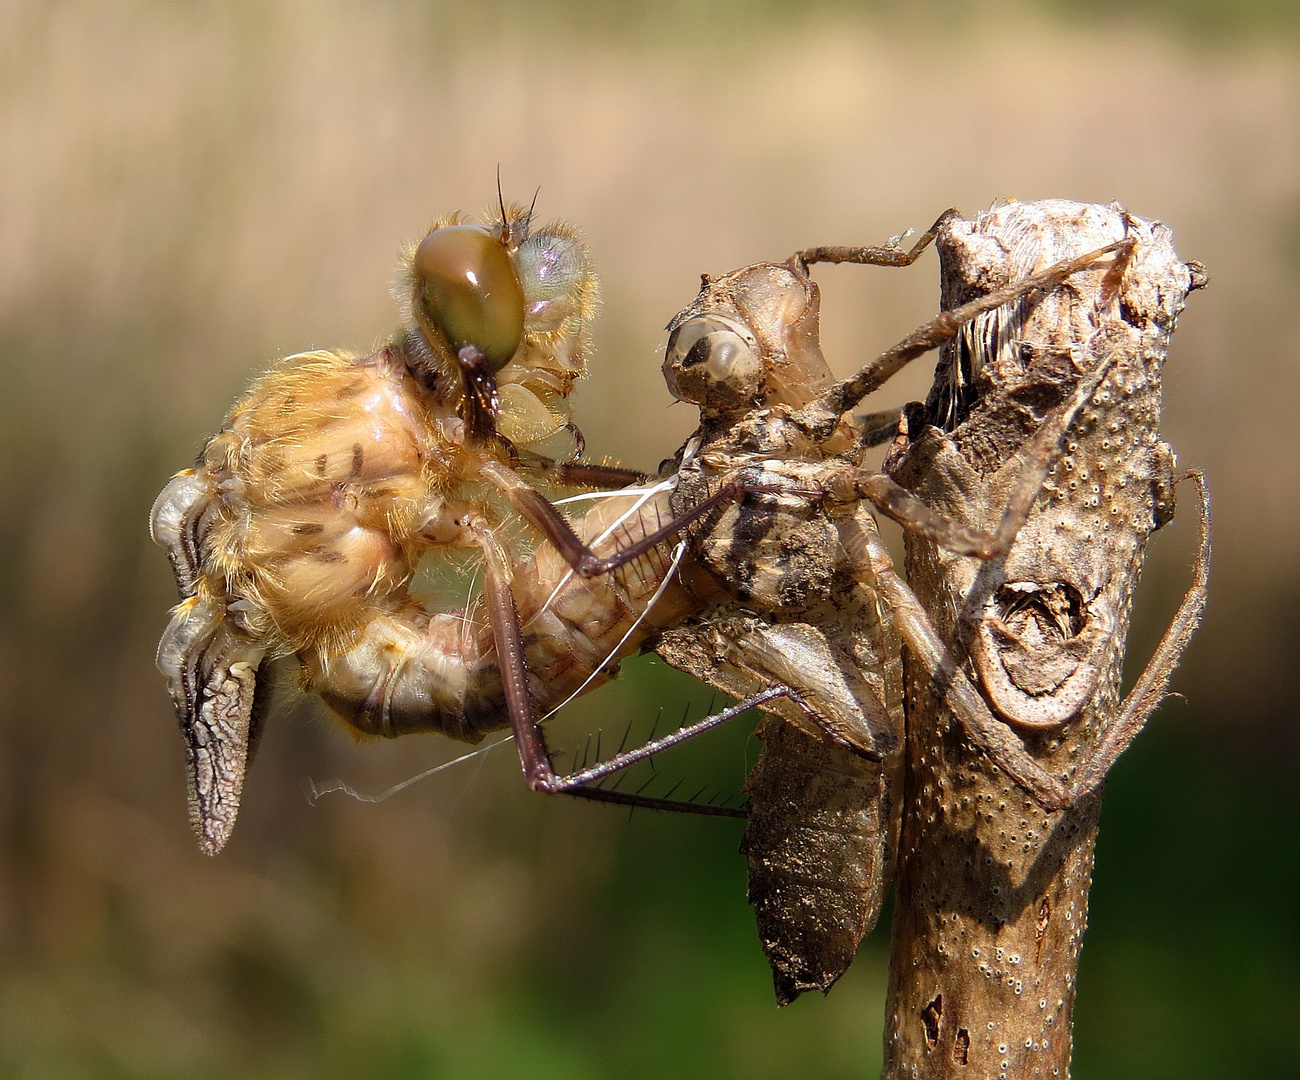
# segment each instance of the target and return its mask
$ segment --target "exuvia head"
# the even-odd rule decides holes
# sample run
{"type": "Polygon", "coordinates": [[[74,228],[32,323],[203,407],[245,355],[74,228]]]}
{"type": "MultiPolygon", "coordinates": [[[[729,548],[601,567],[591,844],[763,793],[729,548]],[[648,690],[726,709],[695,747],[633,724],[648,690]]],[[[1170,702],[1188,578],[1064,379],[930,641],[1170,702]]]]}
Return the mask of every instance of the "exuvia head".
{"type": "Polygon", "coordinates": [[[671,393],[680,400],[697,404],[707,416],[734,416],[762,406],[787,405],[800,408],[834,380],[820,349],[818,330],[819,292],[802,268],[791,264],[760,263],[716,278],[705,276],[697,299],[669,324],[670,336],[662,369],[671,393]]]}

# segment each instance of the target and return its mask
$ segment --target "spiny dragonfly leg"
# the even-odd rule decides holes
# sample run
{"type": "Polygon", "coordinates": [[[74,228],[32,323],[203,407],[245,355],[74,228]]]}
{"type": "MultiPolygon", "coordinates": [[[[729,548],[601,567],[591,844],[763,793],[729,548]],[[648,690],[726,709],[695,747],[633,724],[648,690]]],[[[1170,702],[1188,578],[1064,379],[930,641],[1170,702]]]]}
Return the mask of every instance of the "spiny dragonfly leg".
{"type": "Polygon", "coordinates": [[[618,754],[608,760],[567,775],[558,774],[552,766],[542,730],[537,723],[528,689],[522,637],[516,605],[509,588],[509,573],[501,553],[488,541],[484,546],[486,563],[485,588],[508,715],[525,779],[531,789],[552,794],[567,794],[592,800],[715,816],[745,817],[746,811],[734,808],[681,802],[587,786],[735,719],[748,710],[779,697],[800,700],[795,692],[786,686],[773,686],[724,710],[632,750],[618,754]]]}
{"type": "Polygon", "coordinates": [[[872,265],[895,267],[911,266],[932,242],[944,224],[960,214],[956,209],[947,209],[935,222],[907,251],[893,243],[881,246],[824,246],[804,249],[791,258],[806,272],[809,265],[817,263],[872,265]]]}
{"type": "Polygon", "coordinates": [[[990,292],[956,308],[943,312],[868,363],[856,374],[824,391],[814,402],[801,411],[799,421],[814,437],[829,438],[843,414],[884,383],[911,361],[954,339],[964,326],[980,315],[1035,292],[1049,293],[1072,274],[1089,268],[1107,255],[1115,254],[1121,271],[1133,249],[1135,240],[1123,239],[1075,258],[1059,262],[1039,273],[990,292]]]}
{"type": "Polygon", "coordinates": [[[547,539],[581,577],[593,577],[607,573],[631,562],[681,533],[685,528],[717,507],[747,492],[768,489],[749,484],[743,477],[734,478],[694,507],[608,557],[600,557],[577,536],[569,522],[559,510],[513,471],[503,466],[493,464],[483,470],[485,476],[499,487],[517,511],[547,539]]]}

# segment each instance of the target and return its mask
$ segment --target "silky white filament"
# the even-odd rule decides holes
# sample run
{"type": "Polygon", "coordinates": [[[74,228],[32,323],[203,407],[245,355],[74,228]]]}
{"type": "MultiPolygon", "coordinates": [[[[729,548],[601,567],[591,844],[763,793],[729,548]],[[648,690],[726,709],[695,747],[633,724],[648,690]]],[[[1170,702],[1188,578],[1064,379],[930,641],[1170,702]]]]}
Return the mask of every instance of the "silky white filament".
{"type": "Polygon", "coordinates": [[[411,777],[396,784],[376,795],[368,795],[357,791],[342,780],[333,780],[318,786],[315,781],[308,780],[310,790],[309,801],[314,804],[321,796],[341,792],[361,802],[368,803],[380,803],[411,786],[452,767],[482,756],[502,745],[513,740],[514,735],[509,735],[501,739],[411,777]]]}
{"type": "MultiPolygon", "coordinates": [[[[610,655],[616,655],[625,643],[649,614],[675,576],[686,549],[686,542],[681,540],[675,548],[671,565],[648,603],[613,649],[610,655]]],[[[538,721],[543,722],[553,716],[561,709],[583,693],[589,685],[600,673],[604,664],[595,668],[580,686],[538,721]]]]}
{"type": "MultiPolygon", "coordinates": [[[[639,495],[638,500],[586,546],[593,548],[608,537],[656,495],[666,490],[673,490],[678,482],[675,475],[648,488],[634,489],[639,495]]],[[[561,578],[544,603],[521,629],[525,629],[542,614],[548,611],[550,606],[561,591],[574,576],[575,572],[571,567],[561,578]]],[[[621,489],[616,491],[599,491],[571,497],[571,499],[612,497],[633,494],[633,490],[621,489]]]]}

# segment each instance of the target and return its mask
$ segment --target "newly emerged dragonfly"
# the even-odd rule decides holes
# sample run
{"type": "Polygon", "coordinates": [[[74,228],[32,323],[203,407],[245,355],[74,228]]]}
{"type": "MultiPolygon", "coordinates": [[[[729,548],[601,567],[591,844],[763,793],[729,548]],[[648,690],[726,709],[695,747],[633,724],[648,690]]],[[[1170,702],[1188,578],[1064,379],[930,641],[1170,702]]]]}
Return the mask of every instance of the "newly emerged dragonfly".
{"type": "MultiPolygon", "coordinates": [[[[246,768],[274,689],[298,668],[301,682],[359,734],[390,736],[429,729],[472,741],[505,723],[503,701],[528,690],[501,679],[495,653],[519,649],[518,607],[532,627],[533,694],[546,705],[590,683],[610,655],[696,607],[653,549],[601,582],[577,581],[553,560],[527,563],[518,605],[509,590],[521,557],[509,526],[521,515],[546,535],[557,515],[530,484],[620,487],[639,477],[628,470],[546,458],[530,449],[570,429],[568,395],[585,368],[598,285],[586,250],[574,229],[559,222],[534,231],[529,210],[501,205],[484,226],[448,217],[405,253],[405,324],[392,340],[368,356],[322,351],[289,357],[257,380],[202,450],[197,465],[174,476],[153,506],[152,536],[169,551],[181,596],[157,651],[186,741],[191,819],[205,852],[219,852],[233,828],[246,768]],[[408,591],[422,555],[475,548],[484,559],[487,602],[461,612],[429,612],[408,591]],[[653,618],[633,626],[653,596],[658,598],[653,618]]],[[[584,521],[583,536],[595,543],[629,506],[637,507],[640,537],[657,491],[602,505],[584,521]]]]}

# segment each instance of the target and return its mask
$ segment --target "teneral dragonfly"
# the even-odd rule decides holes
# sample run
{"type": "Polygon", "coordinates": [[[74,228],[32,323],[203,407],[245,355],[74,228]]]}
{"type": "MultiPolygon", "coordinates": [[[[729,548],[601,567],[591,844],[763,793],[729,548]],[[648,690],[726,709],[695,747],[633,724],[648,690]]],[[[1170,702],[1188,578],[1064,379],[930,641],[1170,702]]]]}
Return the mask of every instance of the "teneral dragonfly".
{"type": "MultiPolygon", "coordinates": [[[[535,695],[543,705],[589,683],[616,647],[635,648],[647,632],[699,605],[669,574],[654,546],[602,582],[576,581],[552,560],[526,564],[518,604],[509,588],[522,558],[509,525],[522,516],[546,535],[558,516],[531,483],[597,486],[625,485],[639,474],[573,460],[558,462],[535,453],[537,444],[570,429],[568,395],[585,368],[598,287],[587,251],[575,230],[561,222],[533,229],[529,210],[502,205],[482,226],[450,216],[405,253],[404,325],[389,342],[367,356],[322,351],[289,357],[257,380],[203,449],[196,465],[171,479],[154,505],[151,534],[169,552],[181,595],[157,652],[185,736],[191,819],[205,852],[220,851],[233,827],[245,775],[280,668],[300,668],[300,681],[359,734],[390,736],[429,729],[472,741],[505,722],[503,703],[535,695]],[[412,598],[408,587],[423,555],[472,548],[484,558],[487,600],[464,612],[430,612],[412,598]],[[530,649],[539,676],[529,688],[522,664],[517,608],[531,624],[530,649]],[[653,619],[633,626],[652,595],[658,599],[653,619]],[[515,659],[498,666],[498,652],[515,659]]],[[[636,536],[652,533],[659,489],[594,511],[579,531],[595,544],[622,513],[636,516],[636,536]]]]}

